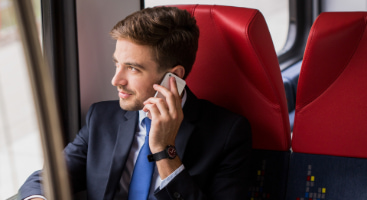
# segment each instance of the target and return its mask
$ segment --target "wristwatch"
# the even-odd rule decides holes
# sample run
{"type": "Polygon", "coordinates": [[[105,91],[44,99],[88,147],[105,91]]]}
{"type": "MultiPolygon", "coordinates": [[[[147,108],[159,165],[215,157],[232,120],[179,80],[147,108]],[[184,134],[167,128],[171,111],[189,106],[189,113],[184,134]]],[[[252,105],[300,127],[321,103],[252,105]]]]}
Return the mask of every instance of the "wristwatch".
{"type": "Polygon", "coordinates": [[[169,145],[162,151],[154,154],[148,155],[148,160],[149,162],[158,161],[162,159],[168,158],[169,159],[174,159],[177,155],[176,149],[175,146],[171,145],[169,145]]]}

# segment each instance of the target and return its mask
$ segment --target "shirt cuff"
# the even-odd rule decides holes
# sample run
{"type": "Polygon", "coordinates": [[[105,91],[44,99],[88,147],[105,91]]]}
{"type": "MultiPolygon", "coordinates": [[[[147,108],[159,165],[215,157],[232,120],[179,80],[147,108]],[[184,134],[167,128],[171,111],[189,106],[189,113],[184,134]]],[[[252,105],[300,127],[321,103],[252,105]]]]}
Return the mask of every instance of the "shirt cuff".
{"type": "Polygon", "coordinates": [[[178,174],[182,172],[185,168],[183,164],[181,164],[179,168],[176,169],[176,170],[163,180],[162,181],[160,185],[160,190],[168,185],[178,174]]]}
{"type": "Polygon", "coordinates": [[[33,195],[31,196],[30,196],[24,199],[25,200],[29,200],[33,198],[41,198],[45,200],[47,200],[44,196],[38,195],[33,195]]]}

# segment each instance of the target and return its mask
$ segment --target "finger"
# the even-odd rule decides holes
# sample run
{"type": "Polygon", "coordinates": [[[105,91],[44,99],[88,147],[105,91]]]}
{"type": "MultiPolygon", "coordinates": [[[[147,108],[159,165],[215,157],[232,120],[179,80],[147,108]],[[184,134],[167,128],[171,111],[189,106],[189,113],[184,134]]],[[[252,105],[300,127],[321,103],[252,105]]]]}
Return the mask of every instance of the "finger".
{"type": "Polygon", "coordinates": [[[150,98],[143,103],[144,105],[151,104],[155,104],[157,107],[161,115],[167,115],[169,110],[169,108],[165,100],[161,98],[157,98],[151,97],[153,98],[150,98]]]}
{"type": "Polygon", "coordinates": [[[179,96],[176,82],[175,77],[170,77],[169,80],[169,85],[168,89],[160,85],[156,84],[153,85],[153,88],[167,98],[168,94],[169,96],[171,92],[173,94],[176,96],[179,96]]]}
{"type": "Polygon", "coordinates": [[[176,109],[181,106],[181,99],[178,93],[176,81],[174,77],[171,77],[169,80],[169,85],[170,90],[167,89],[159,85],[153,85],[154,89],[161,93],[166,99],[167,103],[168,106],[170,111],[176,109]]]}
{"type": "Polygon", "coordinates": [[[177,84],[176,79],[175,77],[171,77],[169,81],[170,81],[170,90],[174,97],[174,99],[172,99],[172,103],[171,101],[170,103],[168,99],[167,102],[169,105],[171,102],[172,106],[173,106],[177,109],[181,109],[181,98],[179,94],[177,84]]]}
{"type": "Polygon", "coordinates": [[[168,94],[170,92],[169,89],[166,88],[166,87],[156,84],[154,84],[153,87],[156,91],[160,93],[164,96],[168,94]]]}
{"type": "Polygon", "coordinates": [[[170,90],[175,96],[179,96],[177,85],[176,78],[174,77],[170,77],[170,90]]]}
{"type": "Polygon", "coordinates": [[[144,112],[148,112],[149,113],[148,116],[151,120],[158,118],[160,115],[160,114],[159,110],[155,104],[148,104],[144,106],[143,110],[144,112]]]}

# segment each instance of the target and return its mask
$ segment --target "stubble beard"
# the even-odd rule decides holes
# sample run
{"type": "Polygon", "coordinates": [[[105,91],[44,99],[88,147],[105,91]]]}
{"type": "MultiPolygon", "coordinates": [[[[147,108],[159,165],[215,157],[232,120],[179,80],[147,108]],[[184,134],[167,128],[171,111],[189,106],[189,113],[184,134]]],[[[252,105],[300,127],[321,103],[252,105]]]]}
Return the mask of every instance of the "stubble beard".
{"type": "Polygon", "coordinates": [[[133,102],[127,102],[129,101],[121,98],[120,98],[119,102],[120,106],[123,110],[130,111],[137,111],[143,109],[144,106],[142,102],[140,102],[136,99],[135,98],[133,102]]]}
{"type": "Polygon", "coordinates": [[[120,106],[123,110],[130,111],[135,111],[142,110],[144,107],[144,100],[145,102],[148,98],[153,97],[156,91],[152,88],[147,89],[146,93],[145,91],[146,96],[141,99],[137,98],[136,93],[132,91],[128,90],[123,90],[128,92],[133,95],[131,96],[127,99],[120,98],[119,102],[120,106]]]}

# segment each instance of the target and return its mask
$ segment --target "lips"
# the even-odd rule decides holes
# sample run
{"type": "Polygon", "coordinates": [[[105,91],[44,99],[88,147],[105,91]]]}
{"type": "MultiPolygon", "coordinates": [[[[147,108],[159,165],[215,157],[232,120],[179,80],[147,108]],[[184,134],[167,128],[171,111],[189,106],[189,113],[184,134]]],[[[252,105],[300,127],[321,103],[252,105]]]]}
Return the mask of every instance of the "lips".
{"type": "Polygon", "coordinates": [[[125,99],[131,96],[133,94],[131,94],[121,91],[120,90],[118,94],[120,98],[125,99]]]}

